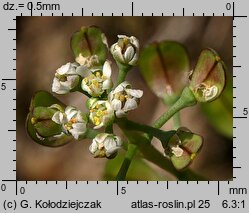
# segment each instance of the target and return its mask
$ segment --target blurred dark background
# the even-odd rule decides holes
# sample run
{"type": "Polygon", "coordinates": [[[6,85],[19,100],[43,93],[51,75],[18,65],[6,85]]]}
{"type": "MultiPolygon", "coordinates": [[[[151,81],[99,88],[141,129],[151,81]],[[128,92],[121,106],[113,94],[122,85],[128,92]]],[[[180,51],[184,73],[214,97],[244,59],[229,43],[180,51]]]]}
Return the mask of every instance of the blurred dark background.
{"type": "MultiPolygon", "coordinates": [[[[189,51],[192,68],[202,48],[210,47],[216,50],[224,60],[228,68],[227,76],[232,75],[232,17],[226,17],[17,17],[17,24],[17,180],[100,180],[113,176],[107,172],[111,167],[112,173],[116,172],[112,164],[106,165],[107,159],[94,159],[88,150],[91,141],[74,142],[59,148],[48,148],[37,144],[30,139],[25,130],[25,121],[32,95],[38,90],[44,90],[51,91],[52,80],[56,69],[70,61],[75,61],[70,47],[70,36],[82,26],[96,25],[100,27],[107,36],[109,45],[116,42],[118,34],[135,35],[140,41],[141,47],[154,41],[173,40],[183,43],[189,51]]],[[[230,81],[227,95],[230,105],[226,105],[224,110],[214,103],[210,109],[199,105],[181,111],[182,125],[197,133],[203,135],[205,139],[203,149],[191,167],[195,171],[207,177],[211,180],[232,180],[232,90],[230,81]],[[216,110],[222,115],[217,122],[214,117],[216,110]]],[[[128,80],[137,88],[144,90],[144,95],[140,103],[140,107],[129,115],[132,119],[142,123],[149,124],[165,111],[165,106],[149,89],[139,74],[139,70],[135,68],[128,75],[128,80]]],[[[129,179],[140,179],[147,180],[154,179],[158,176],[145,175],[141,177],[141,171],[145,169],[159,175],[160,179],[168,179],[168,174],[149,162],[143,162],[143,166],[140,166],[129,179]]],[[[81,94],[73,93],[73,94],[58,97],[68,105],[74,105],[85,111],[85,98],[81,94]]],[[[113,80],[117,75],[117,68],[113,62],[113,80]]],[[[156,147],[162,149],[158,141],[153,141],[156,147]]],[[[170,121],[163,129],[171,128],[170,121]]]]}

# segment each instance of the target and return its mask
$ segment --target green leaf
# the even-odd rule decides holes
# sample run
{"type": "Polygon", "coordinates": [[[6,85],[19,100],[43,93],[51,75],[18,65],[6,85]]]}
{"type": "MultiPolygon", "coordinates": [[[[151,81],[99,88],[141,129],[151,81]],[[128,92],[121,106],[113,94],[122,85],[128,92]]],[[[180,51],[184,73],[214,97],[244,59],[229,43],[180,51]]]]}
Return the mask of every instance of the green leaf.
{"type": "Polygon", "coordinates": [[[75,32],[71,38],[71,48],[76,58],[81,54],[84,58],[90,57],[97,54],[100,64],[104,64],[104,63],[106,59],[108,50],[105,41],[105,36],[99,28],[92,26],[90,27],[82,27],[79,31],[75,32]]]}
{"type": "Polygon", "coordinates": [[[180,94],[187,83],[187,77],[189,70],[189,60],[188,55],[186,50],[180,43],[172,41],[162,41],[162,42],[150,44],[142,50],[139,63],[140,71],[144,79],[148,85],[152,90],[158,97],[162,98],[180,95],[180,94]]]}
{"type": "Polygon", "coordinates": [[[208,48],[203,50],[202,50],[192,74],[190,83],[190,87],[194,94],[196,98],[199,102],[209,102],[214,100],[218,98],[222,92],[225,86],[225,68],[226,70],[224,63],[221,59],[220,56],[212,49],[208,48]],[[205,96],[205,91],[207,92],[205,96]]]}
{"type": "Polygon", "coordinates": [[[33,97],[29,109],[30,111],[27,117],[26,122],[26,126],[27,132],[32,139],[39,144],[52,147],[62,146],[70,142],[73,138],[70,136],[65,135],[61,137],[56,137],[56,135],[60,134],[62,130],[60,125],[57,124],[50,120],[55,109],[46,108],[54,104],[58,104],[63,107],[66,106],[49,93],[45,91],[38,91],[33,97]]]}

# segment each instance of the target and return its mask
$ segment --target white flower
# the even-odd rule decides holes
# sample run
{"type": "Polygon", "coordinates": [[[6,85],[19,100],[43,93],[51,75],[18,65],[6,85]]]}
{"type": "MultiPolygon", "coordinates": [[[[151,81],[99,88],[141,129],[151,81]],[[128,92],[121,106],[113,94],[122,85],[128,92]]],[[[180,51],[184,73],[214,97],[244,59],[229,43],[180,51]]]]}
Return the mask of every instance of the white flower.
{"type": "Polygon", "coordinates": [[[111,49],[111,52],[116,61],[120,62],[120,63],[134,66],[137,62],[139,53],[139,42],[137,38],[133,36],[129,37],[128,37],[124,35],[118,35],[118,42],[112,45],[110,51],[111,49]]]}
{"type": "Polygon", "coordinates": [[[84,116],[82,112],[78,110],[74,107],[68,106],[67,108],[66,106],[65,112],[58,111],[53,115],[52,119],[55,123],[60,124],[61,124],[66,134],[70,134],[76,139],[78,139],[85,134],[87,129],[86,124],[87,124],[87,120],[84,116]]]}
{"type": "Polygon", "coordinates": [[[70,63],[70,62],[66,64],[57,69],[53,81],[52,87],[52,91],[58,94],[66,94],[70,92],[70,90],[74,89],[78,84],[80,79],[79,75],[77,73],[79,69],[83,69],[76,63],[70,63]]]}
{"type": "Polygon", "coordinates": [[[121,139],[117,136],[112,134],[103,133],[99,133],[93,140],[92,143],[89,148],[90,152],[95,156],[93,157],[104,157],[111,158],[116,156],[117,152],[119,148],[120,150],[122,143],[121,139]]]}
{"type": "Polygon", "coordinates": [[[93,97],[97,97],[101,96],[104,92],[112,87],[111,72],[112,72],[111,69],[110,62],[106,61],[103,66],[102,70],[99,68],[95,68],[87,69],[83,70],[82,75],[84,78],[81,85],[82,89],[92,96],[93,97]]]}
{"type": "Polygon", "coordinates": [[[139,103],[139,100],[142,96],[144,91],[140,90],[131,89],[131,85],[127,82],[125,81],[119,85],[112,91],[110,93],[108,97],[109,101],[111,104],[114,110],[117,117],[119,118],[124,116],[128,113],[126,112],[133,110],[137,108],[139,103]]]}
{"type": "Polygon", "coordinates": [[[108,101],[93,99],[89,99],[88,104],[89,102],[89,107],[90,113],[89,117],[91,121],[95,126],[94,129],[98,129],[104,126],[107,126],[113,121],[114,117],[114,113],[113,109],[108,101]]]}

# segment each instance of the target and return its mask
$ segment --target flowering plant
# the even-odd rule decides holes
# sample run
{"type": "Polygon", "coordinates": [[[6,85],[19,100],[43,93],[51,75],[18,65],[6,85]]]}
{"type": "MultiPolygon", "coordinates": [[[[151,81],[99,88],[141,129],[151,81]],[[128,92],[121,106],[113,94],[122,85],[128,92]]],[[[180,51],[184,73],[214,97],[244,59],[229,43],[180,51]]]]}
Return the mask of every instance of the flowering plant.
{"type": "Polygon", "coordinates": [[[71,37],[71,45],[75,58],[75,62],[68,62],[56,70],[52,84],[52,92],[62,95],[77,91],[87,96],[87,112],[83,112],[72,106],[67,106],[49,93],[45,91],[36,92],[31,102],[26,124],[28,133],[33,140],[42,145],[53,147],[62,146],[74,140],[92,139],[92,143],[89,148],[90,153],[96,158],[115,158],[121,148],[126,150],[126,156],[117,175],[116,180],[124,180],[132,159],[139,151],[144,158],[173,174],[179,179],[184,175],[194,180],[202,180],[203,178],[187,168],[196,157],[203,145],[203,137],[181,126],[179,111],[186,107],[190,107],[200,102],[211,102],[219,97],[225,85],[225,67],[223,62],[214,50],[207,48],[202,51],[193,70],[190,69],[188,56],[184,47],[177,42],[167,41],[152,44],[146,47],[141,51],[139,45],[139,41],[135,36],[118,35],[118,41],[109,48],[106,37],[98,27],[83,27],[71,37]],[[158,118],[151,126],[137,123],[127,118],[129,112],[136,109],[144,95],[143,91],[130,84],[126,79],[127,74],[135,65],[139,65],[141,74],[152,91],[168,105],[169,109],[158,118]],[[113,84],[111,61],[107,57],[109,49],[119,70],[118,77],[113,84]],[[165,153],[161,153],[150,143],[153,137],[159,139],[165,153]],[[170,118],[174,118],[174,129],[167,131],[160,129],[170,118]],[[113,128],[114,123],[118,125],[126,137],[122,138],[116,134],[113,128]]]}

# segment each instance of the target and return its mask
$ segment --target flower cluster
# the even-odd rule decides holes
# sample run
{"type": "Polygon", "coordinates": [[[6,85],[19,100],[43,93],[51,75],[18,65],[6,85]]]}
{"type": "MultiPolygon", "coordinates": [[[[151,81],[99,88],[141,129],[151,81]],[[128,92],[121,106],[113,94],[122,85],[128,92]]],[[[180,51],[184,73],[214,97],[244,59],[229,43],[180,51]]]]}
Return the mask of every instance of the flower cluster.
{"type": "Polygon", "coordinates": [[[138,148],[147,159],[152,159],[159,164],[158,159],[162,160],[152,146],[147,146],[153,137],[159,139],[164,149],[165,157],[170,160],[177,170],[181,170],[189,166],[200,150],[203,143],[203,138],[187,129],[180,126],[179,111],[187,107],[192,106],[199,102],[210,102],[216,100],[221,94],[225,86],[225,66],[219,55],[212,49],[207,48],[202,51],[189,78],[189,84],[187,84],[187,74],[190,69],[189,58],[185,49],[181,44],[173,41],[164,41],[152,44],[144,48],[139,59],[140,71],[148,85],[158,97],[163,99],[164,103],[169,106],[168,111],[164,113],[150,126],[136,123],[125,118],[129,112],[137,108],[143,95],[143,90],[134,89],[130,83],[125,80],[128,71],[138,63],[139,53],[139,40],[133,36],[118,35],[118,41],[109,47],[105,36],[98,27],[83,27],[72,36],[71,45],[75,58],[75,62],[69,62],[57,69],[54,76],[52,86],[52,92],[61,95],[77,91],[89,97],[86,102],[87,112],[83,112],[72,106],[66,106],[55,97],[45,91],[38,92],[31,101],[26,124],[29,135],[37,143],[53,147],[64,145],[73,139],[78,140],[87,138],[93,140],[88,150],[96,158],[106,158],[111,159],[115,157],[122,146],[122,139],[113,132],[113,124],[117,124],[123,131],[129,141],[127,148],[127,155],[117,176],[118,180],[124,180],[131,159],[138,148]],[[119,71],[116,83],[112,78],[113,71],[111,61],[107,59],[109,50],[119,71]],[[175,115],[174,123],[177,130],[164,131],[159,129],[175,115]],[[133,131],[143,132],[147,134],[137,134],[133,131]],[[144,149],[151,148],[152,152],[144,149]]]}
{"type": "MultiPolygon", "coordinates": [[[[69,106],[64,109],[66,110],[59,110],[53,115],[52,120],[57,124],[61,125],[64,134],[70,134],[77,140],[83,137],[87,130],[87,123],[88,119],[93,125],[93,129],[98,129],[112,125],[116,118],[120,118],[126,116],[128,112],[137,108],[143,94],[143,90],[132,89],[132,85],[125,80],[115,87],[113,87],[111,62],[109,60],[105,60],[102,66],[100,62],[98,55],[94,55],[84,56],[80,53],[76,58],[74,63],[68,63],[57,69],[53,80],[52,91],[58,94],[65,94],[76,91],[83,92],[88,95],[87,106],[89,110],[88,117],[74,107],[69,106]]],[[[136,64],[138,59],[139,45],[139,41],[133,36],[129,37],[119,34],[117,43],[113,44],[110,49],[113,56],[118,65],[122,64],[123,67],[130,68],[136,64]]],[[[103,133],[99,133],[93,140],[90,150],[94,157],[105,157],[109,158],[114,156],[117,151],[121,146],[121,141],[119,137],[112,134],[103,133]]],[[[106,41],[104,45],[108,45],[106,41]]]]}

